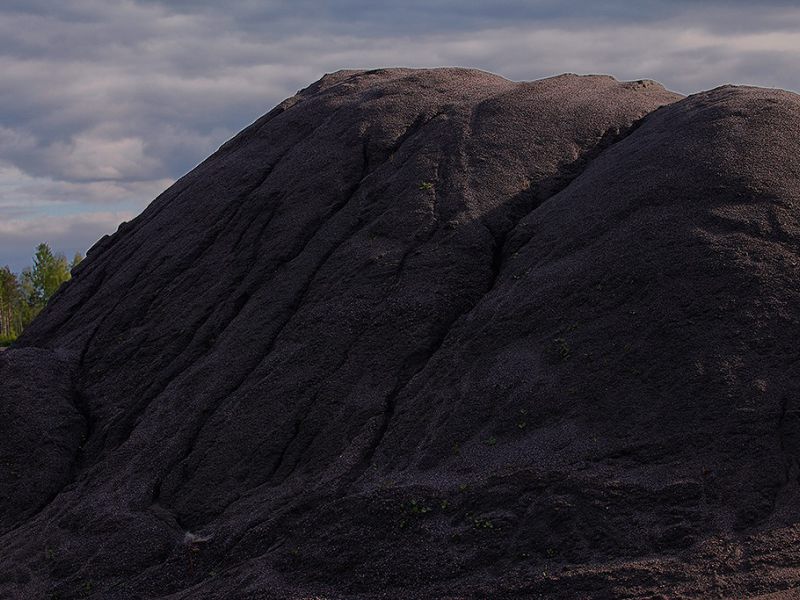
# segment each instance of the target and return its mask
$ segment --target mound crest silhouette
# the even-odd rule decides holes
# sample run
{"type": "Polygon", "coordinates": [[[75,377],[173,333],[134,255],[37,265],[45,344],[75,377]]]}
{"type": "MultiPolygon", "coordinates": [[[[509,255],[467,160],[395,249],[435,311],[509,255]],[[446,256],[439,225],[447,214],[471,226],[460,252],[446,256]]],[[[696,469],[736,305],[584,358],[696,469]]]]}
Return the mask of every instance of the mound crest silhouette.
{"type": "Polygon", "coordinates": [[[800,585],[798,330],[800,315],[800,97],[789,92],[728,86],[684,98],[650,81],[620,82],[610,77],[565,75],[521,84],[476,70],[337,71],[283,102],[162,194],[138,217],[98,243],[14,348],[0,355],[0,537],[0,596],[18,598],[462,598],[758,597],[800,585]]]}

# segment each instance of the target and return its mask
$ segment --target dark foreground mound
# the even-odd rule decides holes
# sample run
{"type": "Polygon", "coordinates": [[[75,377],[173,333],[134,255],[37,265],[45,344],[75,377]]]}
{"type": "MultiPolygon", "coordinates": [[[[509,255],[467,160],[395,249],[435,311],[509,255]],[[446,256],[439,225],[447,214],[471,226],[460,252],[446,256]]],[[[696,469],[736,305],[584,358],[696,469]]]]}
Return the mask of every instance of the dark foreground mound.
{"type": "Polygon", "coordinates": [[[341,72],[328,76],[272,110],[159,197],[142,215],[99,243],[13,350],[0,354],[0,596],[11,598],[633,598],[776,597],[800,583],[800,371],[800,97],[786,92],[728,86],[682,99],[652,82],[566,76],[520,84],[473,70],[341,72]]]}

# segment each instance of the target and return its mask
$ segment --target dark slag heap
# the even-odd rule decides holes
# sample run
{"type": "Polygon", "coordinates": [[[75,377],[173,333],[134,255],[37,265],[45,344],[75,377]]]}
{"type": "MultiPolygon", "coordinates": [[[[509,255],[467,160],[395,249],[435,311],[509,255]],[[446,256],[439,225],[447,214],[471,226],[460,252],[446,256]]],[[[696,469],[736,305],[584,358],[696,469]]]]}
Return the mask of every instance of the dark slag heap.
{"type": "Polygon", "coordinates": [[[789,92],[729,86],[683,98],[650,81],[620,82],[610,77],[566,75],[522,84],[476,70],[386,70],[330,74],[270,111],[156,199],[142,215],[99,242],[13,349],[0,354],[0,598],[396,598],[756,597],[800,584],[798,457],[800,446],[797,344],[800,313],[800,97],[789,92]]]}

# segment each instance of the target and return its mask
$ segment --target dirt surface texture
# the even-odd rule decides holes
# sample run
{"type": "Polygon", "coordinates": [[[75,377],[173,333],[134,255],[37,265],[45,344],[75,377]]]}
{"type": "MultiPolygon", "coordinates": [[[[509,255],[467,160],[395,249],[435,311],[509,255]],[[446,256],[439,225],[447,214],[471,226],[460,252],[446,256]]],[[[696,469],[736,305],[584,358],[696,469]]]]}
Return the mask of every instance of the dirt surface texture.
{"type": "Polygon", "coordinates": [[[611,77],[564,75],[521,84],[478,70],[449,69],[342,71],[326,76],[257,120],[157,198],[141,215],[98,242],[41,314],[0,361],[0,598],[190,599],[599,598],[791,598],[800,582],[800,487],[800,96],[785,91],[727,86],[683,98],[652,81],[620,82],[611,77]]]}

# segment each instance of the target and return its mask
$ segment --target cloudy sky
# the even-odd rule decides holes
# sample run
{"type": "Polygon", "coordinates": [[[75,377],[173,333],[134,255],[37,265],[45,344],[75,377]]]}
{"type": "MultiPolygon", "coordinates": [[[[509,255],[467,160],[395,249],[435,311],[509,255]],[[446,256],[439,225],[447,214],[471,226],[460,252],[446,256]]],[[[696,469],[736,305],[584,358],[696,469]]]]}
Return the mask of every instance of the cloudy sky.
{"type": "Polygon", "coordinates": [[[790,2],[599,0],[503,0],[479,3],[468,0],[345,0],[341,2],[249,0],[2,0],[0,14],[0,262],[18,270],[28,264],[35,245],[42,241],[71,256],[140,212],[159,193],[235,133],[283,99],[324,74],[341,68],[456,65],[483,68],[516,80],[534,79],[564,72],[612,74],[621,79],[652,78],[679,92],[688,93],[730,82],[800,90],[800,10],[790,2]]]}

